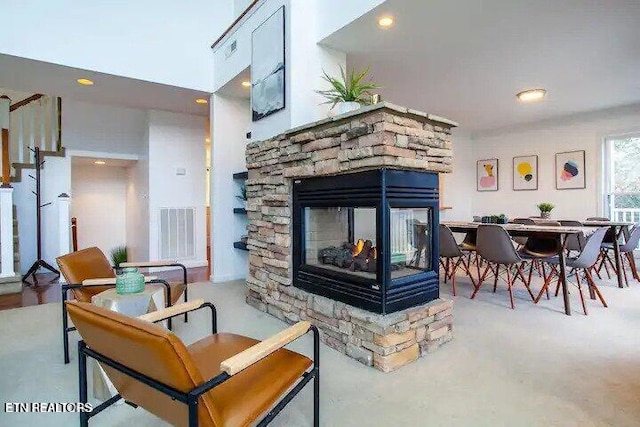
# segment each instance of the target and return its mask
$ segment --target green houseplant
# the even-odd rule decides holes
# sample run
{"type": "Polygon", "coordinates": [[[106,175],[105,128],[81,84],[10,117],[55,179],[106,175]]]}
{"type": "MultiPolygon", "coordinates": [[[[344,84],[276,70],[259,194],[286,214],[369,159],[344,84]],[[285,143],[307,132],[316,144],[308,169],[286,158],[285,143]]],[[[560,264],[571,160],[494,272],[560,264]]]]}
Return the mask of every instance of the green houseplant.
{"type": "Polygon", "coordinates": [[[537,207],[540,212],[540,216],[543,218],[549,218],[550,216],[551,211],[556,207],[552,204],[547,202],[544,202],[537,205],[537,207]]]}
{"type": "Polygon", "coordinates": [[[120,264],[128,261],[127,251],[127,247],[123,245],[124,246],[120,246],[113,248],[110,252],[110,256],[112,263],[115,268],[117,273],[119,274],[120,270],[119,266],[120,264]]]}
{"type": "Polygon", "coordinates": [[[327,72],[323,70],[323,80],[329,83],[331,88],[327,90],[320,90],[316,92],[328,100],[324,104],[331,104],[331,109],[338,106],[338,114],[342,114],[354,110],[371,103],[371,90],[381,87],[371,81],[363,81],[369,72],[369,67],[358,73],[352,68],[348,73],[340,66],[340,77],[330,76],[327,72]]]}

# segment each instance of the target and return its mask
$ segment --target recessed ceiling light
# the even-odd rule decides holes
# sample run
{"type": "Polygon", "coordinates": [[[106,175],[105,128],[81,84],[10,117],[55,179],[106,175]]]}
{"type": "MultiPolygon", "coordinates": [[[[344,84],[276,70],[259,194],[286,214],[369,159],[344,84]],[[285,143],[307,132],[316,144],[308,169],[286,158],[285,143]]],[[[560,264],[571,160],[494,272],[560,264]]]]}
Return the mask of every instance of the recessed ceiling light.
{"type": "Polygon", "coordinates": [[[378,23],[378,25],[382,28],[387,28],[391,27],[394,23],[394,21],[393,17],[389,16],[387,16],[379,18],[378,23]]]}
{"type": "Polygon", "coordinates": [[[107,163],[103,160],[97,160],[93,162],[95,163],[93,164],[100,165],[104,165],[107,163]]]}
{"type": "Polygon", "coordinates": [[[249,81],[242,81],[241,85],[246,88],[251,87],[251,82],[249,81]]]}
{"type": "Polygon", "coordinates": [[[94,82],[92,80],[85,78],[79,78],[78,80],[77,78],[77,83],[81,85],[89,86],[94,85],[94,82]]]}
{"type": "Polygon", "coordinates": [[[523,91],[516,94],[517,98],[522,102],[532,102],[540,100],[546,96],[546,90],[541,88],[533,89],[523,91]]]}
{"type": "Polygon", "coordinates": [[[195,100],[195,102],[198,104],[208,104],[208,101],[207,100],[203,98],[200,98],[195,100]]]}

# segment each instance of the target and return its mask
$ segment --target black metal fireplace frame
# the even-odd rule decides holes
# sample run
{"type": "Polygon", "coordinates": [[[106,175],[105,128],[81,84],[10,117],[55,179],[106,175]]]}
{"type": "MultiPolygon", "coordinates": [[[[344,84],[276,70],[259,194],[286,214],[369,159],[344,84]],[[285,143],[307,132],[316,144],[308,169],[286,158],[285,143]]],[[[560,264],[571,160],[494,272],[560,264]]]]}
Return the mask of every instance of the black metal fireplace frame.
{"type": "Polygon", "coordinates": [[[438,175],[434,173],[380,168],[373,170],[335,176],[302,179],[293,181],[293,285],[304,290],[374,312],[386,314],[428,302],[439,297],[438,257],[439,202],[438,187],[438,175]],[[375,280],[323,268],[303,263],[305,248],[305,234],[304,211],[306,207],[364,207],[376,209],[376,236],[378,251],[376,274],[375,280]],[[432,208],[432,228],[430,232],[432,240],[431,261],[432,270],[427,271],[401,278],[391,279],[390,208],[432,208]]]}

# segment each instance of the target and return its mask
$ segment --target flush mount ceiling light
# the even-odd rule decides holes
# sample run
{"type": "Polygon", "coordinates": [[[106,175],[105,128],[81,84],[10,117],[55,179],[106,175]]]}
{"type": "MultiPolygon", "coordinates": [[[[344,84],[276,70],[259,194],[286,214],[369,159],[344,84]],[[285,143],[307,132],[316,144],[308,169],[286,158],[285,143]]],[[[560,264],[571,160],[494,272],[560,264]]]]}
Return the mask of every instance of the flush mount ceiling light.
{"type": "Polygon", "coordinates": [[[393,17],[389,16],[385,16],[378,19],[378,26],[384,29],[391,27],[394,23],[394,21],[393,17]]]}
{"type": "Polygon", "coordinates": [[[100,165],[104,165],[107,163],[103,160],[97,160],[93,162],[95,163],[93,164],[100,165]]]}
{"type": "Polygon", "coordinates": [[[195,100],[195,102],[198,104],[208,104],[208,101],[207,100],[203,98],[200,98],[195,100]]]}
{"type": "Polygon", "coordinates": [[[251,82],[249,81],[242,81],[241,85],[246,88],[252,87],[251,86],[251,82]]]}
{"type": "Polygon", "coordinates": [[[547,90],[540,88],[532,89],[523,91],[516,94],[516,97],[522,102],[534,102],[540,100],[546,96],[547,90]]]}
{"type": "Polygon", "coordinates": [[[78,80],[77,78],[77,83],[81,85],[88,86],[94,85],[94,83],[92,80],[85,78],[79,78],[78,80]]]}

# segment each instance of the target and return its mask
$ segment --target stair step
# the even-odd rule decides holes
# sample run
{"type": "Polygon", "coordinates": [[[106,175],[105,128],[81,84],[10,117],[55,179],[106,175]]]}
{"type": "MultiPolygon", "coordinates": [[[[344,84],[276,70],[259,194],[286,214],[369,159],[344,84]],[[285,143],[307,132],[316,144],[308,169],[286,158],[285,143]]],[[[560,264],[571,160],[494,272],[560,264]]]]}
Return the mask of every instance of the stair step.
{"type": "MultiPolygon", "coordinates": [[[[22,169],[35,169],[35,163],[27,162],[13,162],[12,167],[14,168],[15,174],[9,178],[11,182],[21,182],[22,178],[22,169]]],[[[40,152],[42,157],[66,157],[66,151],[65,147],[61,147],[61,149],[56,151],[50,150],[43,150],[40,152]]]]}

